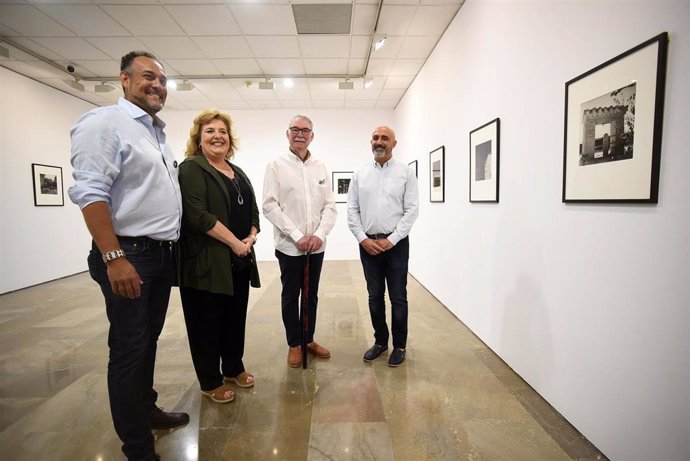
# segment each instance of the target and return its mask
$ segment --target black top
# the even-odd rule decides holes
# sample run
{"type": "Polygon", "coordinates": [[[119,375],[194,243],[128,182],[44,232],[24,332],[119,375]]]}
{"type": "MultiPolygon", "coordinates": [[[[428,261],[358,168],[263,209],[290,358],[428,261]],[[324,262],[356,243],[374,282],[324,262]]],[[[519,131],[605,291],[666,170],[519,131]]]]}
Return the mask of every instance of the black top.
{"type": "Polygon", "coordinates": [[[242,179],[239,175],[235,175],[235,179],[231,179],[224,175],[221,175],[229,192],[231,202],[230,205],[231,210],[230,217],[230,231],[240,240],[244,239],[250,234],[251,228],[251,191],[248,185],[242,179]],[[238,200],[241,196],[242,200],[238,200]]]}

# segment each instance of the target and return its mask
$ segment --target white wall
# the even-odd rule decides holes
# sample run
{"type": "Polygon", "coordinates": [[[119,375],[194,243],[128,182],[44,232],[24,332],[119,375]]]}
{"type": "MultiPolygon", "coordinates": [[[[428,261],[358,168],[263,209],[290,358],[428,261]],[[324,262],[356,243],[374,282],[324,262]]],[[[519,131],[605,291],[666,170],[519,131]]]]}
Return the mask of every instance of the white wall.
{"type": "Polygon", "coordinates": [[[603,452],[613,460],[690,460],[690,271],[689,108],[690,4],[685,0],[670,2],[467,1],[397,109],[398,154],[407,161],[418,159],[422,204],[411,247],[411,273],[603,452]],[[565,82],[666,30],[670,36],[658,205],[566,205],[561,203],[564,99],[565,82]],[[500,204],[470,204],[468,200],[469,132],[496,117],[501,117],[500,204]],[[429,203],[428,152],[441,145],[446,145],[446,198],[444,204],[429,203]]]}
{"type": "MultiPolygon", "coordinates": [[[[2,174],[0,193],[4,200],[0,201],[0,294],[87,270],[86,256],[90,246],[90,238],[78,207],[69,200],[67,190],[73,183],[70,161],[70,144],[69,131],[75,120],[95,106],[0,67],[0,98],[3,102],[0,114],[0,170],[2,174]],[[34,207],[31,162],[63,167],[65,205],[61,207],[34,207]]],[[[328,110],[310,110],[305,113],[314,120],[315,136],[309,150],[325,161],[329,171],[352,171],[372,156],[368,141],[372,129],[381,124],[391,124],[394,118],[393,110],[356,110],[343,112],[328,110]]],[[[268,161],[286,150],[288,145],[285,132],[294,111],[229,111],[236,124],[240,148],[235,160],[248,174],[260,199],[262,191],[265,166],[268,161]]],[[[347,228],[345,204],[337,204],[338,220],[327,242],[327,259],[358,259],[357,242],[347,228]]],[[[160,114],[167,124],[168,141],[179,162],[183,160],[186,142],[193,119],[198,112],[164,111],[160,114]]],[[[262,216],[262,232],[256,248],[260,260],[276,259],[273,253],[272,226],[262,216]]]]}
{"type": "Polygon", "coordinates": [[[81,114],[95,106],[0,67],[0,169],[2,176],[0,183],[0,279],[0,294],[86,270],[86,249],[90,241],[78,208],[69,201],[67,190],[73,183],[71,176],[69,129],[81,114]],[[65,205],[60,207],[34,207],[32,163],[62,167],[65,205]]]}

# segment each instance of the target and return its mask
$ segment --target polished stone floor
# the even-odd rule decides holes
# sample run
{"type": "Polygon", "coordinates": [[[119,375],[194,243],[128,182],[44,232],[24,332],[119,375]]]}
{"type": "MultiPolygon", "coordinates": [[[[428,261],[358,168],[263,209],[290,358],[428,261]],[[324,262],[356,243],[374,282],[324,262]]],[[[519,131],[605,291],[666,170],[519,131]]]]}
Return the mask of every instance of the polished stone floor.
{"type": "MultiPolygon", "coordinates": [[[[192,367],[178,293],[174,290],[166,324],[159,342],[156,379],[160,405],[166,409],[191,413],[190,425],[168,433],[157,433],[156,447],[163,460],[543,460],[596,460],[607,458],[596,449],[414,279],[409,284],[410,313],[407,361],[401,368],[390,368],[383,357],[368,365],[361,358],[373,339],[361,266],[357,261],[325,262],[323,271],[316,339],[333,352],[330,360],[311,359],[307,370],[289,368],[286,363],[287,348],[279,310],[280,283],[277,263],[261,263],[263,288],[251,291],[248,320],[245,365],[256,377],[256,386],[248,390],[238,388],[236,401],[222,406],[201,398],[192,367]]],[[[85,273],[0,296],[0,458],[4,460],[122,460],[120,445],[111,423],[106,391],[107,325],[100,291],[85,273]]]]}

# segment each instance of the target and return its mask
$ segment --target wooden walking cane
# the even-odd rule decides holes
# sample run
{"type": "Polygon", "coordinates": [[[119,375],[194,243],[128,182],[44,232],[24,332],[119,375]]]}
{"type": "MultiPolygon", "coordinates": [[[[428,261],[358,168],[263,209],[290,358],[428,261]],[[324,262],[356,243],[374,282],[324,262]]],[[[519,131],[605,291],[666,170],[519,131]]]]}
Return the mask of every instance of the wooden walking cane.
{"type": "Polygon", "coordinates": [[[309,308],[308,304],[309,300],[309,268],[310,252],[306,252],[306,259],[304,268],[302,292],[300,314],[302,322],[302,343],[301,347],[302,353],[302,368],[307,369],[307,339],[309,332],[309,317],[308,312],[309,308]]]}

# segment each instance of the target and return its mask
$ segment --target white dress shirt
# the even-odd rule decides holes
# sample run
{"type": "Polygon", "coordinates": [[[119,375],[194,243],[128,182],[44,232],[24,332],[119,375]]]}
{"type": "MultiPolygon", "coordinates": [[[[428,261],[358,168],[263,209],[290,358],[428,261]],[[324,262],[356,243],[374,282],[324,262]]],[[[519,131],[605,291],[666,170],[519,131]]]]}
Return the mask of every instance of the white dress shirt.
{"type": "Polygon", "coordinates": [[[287,255],[296,256],[305,254],[297,248],[296,242],[306,235],[315,235],[325,243],[315,254],[325,251],[326,236],[334,226],[337,214],[332,191],[330,177],[324,163],[310,155],[304,163],[296,154],[289,151],[268,164],[265,173],[263,193],[263,215],[274,225],[274,243],[277,250],[287,255]]]}
{"type": "Polygon", "coordinates": [[[409,235],[412,226],[417,217],[419,204],[417,179],[413,170],[403,163],[392,158],[382,166],[375,160],[369,161],[356,172],[349,187],[348,198],[348,226],[359,243],[367,238],[366,234],[391,234],[387,239],[394,245],[409,235]]]}

